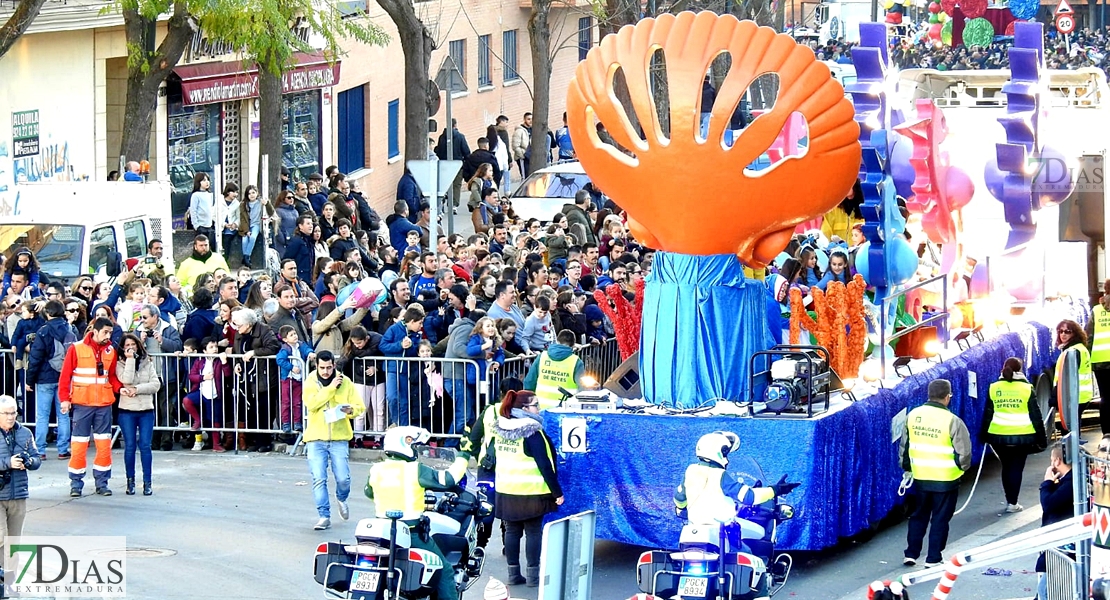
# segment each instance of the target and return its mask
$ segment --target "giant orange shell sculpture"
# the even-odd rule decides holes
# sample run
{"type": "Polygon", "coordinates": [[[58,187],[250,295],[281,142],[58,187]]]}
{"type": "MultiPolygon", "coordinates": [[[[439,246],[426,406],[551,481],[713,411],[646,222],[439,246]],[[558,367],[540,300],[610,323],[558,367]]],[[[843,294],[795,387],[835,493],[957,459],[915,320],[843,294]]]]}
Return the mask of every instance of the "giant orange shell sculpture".
{"type": "Polygon", "coordinates": [[[707,12],[685,12],[641,21],[603,39],[578,66],[569,87],[567,101],[568,123],[578,158],[593,181],[629,213],[629,226],[636,237],[653,248],[691,255],[735,254],[745,263],[759,267],[769,262],[785,247],[796,225],[830,211],[845,195],[857,178],[861,155],[853,109],[841,86],[809,48],[796,44],[792,38],[751,22],[707,12]],[[778,73],[780,88],[774,107],[754,120],[730,149],[721,142],[732,113],[751,82],[765,73],[778,73]],[[805,116],[810,138],[802,156],[784,159],[762,172],[745,172],[745,168],[770,147],[793,112],[805,116]],[[717,55],[729,52],[733,65],[719,87],[706,140],[700,140],[700,93],[706,72],[717,55]],[[663,48],[670,98],[670,139],[662,133],[648,76],[652,53],[663,48]],[[614,74],[623,69],[635,112],[647,139],[638,136],[613,90],[614,74]],[[635,154],[631,157],[599,138],[594,122],[603,123],[615,142],[635,154]]]}

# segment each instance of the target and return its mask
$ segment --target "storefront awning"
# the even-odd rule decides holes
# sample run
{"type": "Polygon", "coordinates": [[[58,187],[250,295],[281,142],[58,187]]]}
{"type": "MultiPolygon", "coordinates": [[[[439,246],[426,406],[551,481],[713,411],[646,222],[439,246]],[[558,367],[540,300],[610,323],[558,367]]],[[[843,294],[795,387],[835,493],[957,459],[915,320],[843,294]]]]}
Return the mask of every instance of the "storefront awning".
{"type": "MultiPolygon", "coordinates": [[[[258,97],[258,71],[257,66],[235,61],[194,64],[175,67],[174,72],[181,80],[183,104],[188,106],[241,100],[258,97]]],[[[293,67],[282,75],[283,93],[288,94],[335,86],[340,75],[340,61],[330,64],[322,54],[296,53],[293,58],[293,67]]]]}

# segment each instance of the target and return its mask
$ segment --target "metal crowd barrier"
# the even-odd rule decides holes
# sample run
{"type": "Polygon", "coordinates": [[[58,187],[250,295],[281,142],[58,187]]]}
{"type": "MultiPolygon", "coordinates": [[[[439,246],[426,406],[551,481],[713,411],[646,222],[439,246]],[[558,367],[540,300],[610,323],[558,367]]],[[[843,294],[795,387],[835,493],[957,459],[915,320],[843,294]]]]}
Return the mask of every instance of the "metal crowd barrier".
{"type": "MultiPolygon", "coordinates": [[[[291,442],[298,437],[307,414],[303,406],[300,382],[282,378],[275,356],[257,357],[245,362],[242,355],[227,354],[227,374],[216,376],[216,400],[202,399],[199,391],[202,372],[192,373],[193,362],[212,356],[199,354],[152,354],[164,384],[155,396],[155,448],[160,446],[164,436],[189,448],[196,434],[221,435],[227,451],[270,444],[272,436],[288,434],[291,442]]],[[[367,409],[354,423],[355,439],[380,437],[391,424],[409,424],[423,427],[439,438],[460,438],[465,424],[472,423],[490,402],[498,402],[501,379],[509,377],[525,378],[537,354],[507,358],[497,369],[486,368],[485,378],[478,377],[478,361],[470,359],[368,357],[355,359],[351,365],[336,361],[349,377],[360,370],[362,383],[356,383],[356,393],[367,409]],[[400,414],[392,415],[389,406],[392,398],[400,414]],[[408,421],[402,420],[407,406],[408,421]]],[[[20,424],[34,428],[36,411],[34,392],[24,390],[21,370],[16,369],[13,349],[0,349],[0,393],[14,395],[20,404],[20,424]]],[[[615,338],[598,345],[586,345],[575,348],[590,375],[602,383],[622,363],[615,338]]],[[[56,427],[56,412],[52,412],[51,427],[56,427]]]]}
{"type": "Polygon", "coordinates": [[[1059,549],[1053,548],[1046,551],[1045,562],[1047,585],[1047,600],[1081,600],[1080,590],[1085,588],[1080,579],[1081,574],[1075,559],[1059,549]]]}

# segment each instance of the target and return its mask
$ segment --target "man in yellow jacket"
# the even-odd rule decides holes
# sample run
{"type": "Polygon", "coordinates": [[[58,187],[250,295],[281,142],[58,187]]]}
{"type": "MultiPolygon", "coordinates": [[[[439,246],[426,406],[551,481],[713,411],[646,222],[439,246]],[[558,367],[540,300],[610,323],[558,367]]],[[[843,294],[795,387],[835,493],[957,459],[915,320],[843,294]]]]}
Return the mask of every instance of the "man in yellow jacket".
{"type": "Polygon", "coordinates": [[[319,517],[314,530],[324,530],[330,528],[330,501],[327,486],[329,463],[336,482],[336,497],[339,516],[345,520],[349,518],[349,508],[347,502],[351,487],[351,477],[349,465],[349,442],[353,437],[352,421],[364,413],[365,407],[355,392],[353,382],[335,370],[335,358],[331,351],[320,351],[316,358],[316,369],[308,374],[303,385],[303,402],[308,414],[303,439],[306,444],[308,460],[313,481],[313,493],[319,517]]]}

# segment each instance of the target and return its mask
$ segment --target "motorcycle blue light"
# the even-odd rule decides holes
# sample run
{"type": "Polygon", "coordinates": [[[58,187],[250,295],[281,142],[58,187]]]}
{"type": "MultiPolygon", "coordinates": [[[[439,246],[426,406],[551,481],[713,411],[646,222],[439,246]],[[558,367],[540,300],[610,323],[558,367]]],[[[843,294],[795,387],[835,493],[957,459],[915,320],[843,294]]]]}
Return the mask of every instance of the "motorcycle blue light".
{"type": "Polygon", "coordinates": [[[378,565],[376,559],[365,557],[360,556],[357,561],[357,567],[373,567],[378,565]]]}
{"type": "Polygon", "coordinates": [[[687,563],[687,567],[685,570],[686,573],[698,575],[705,574],[705,567],[704,563],[687,563]]]}

